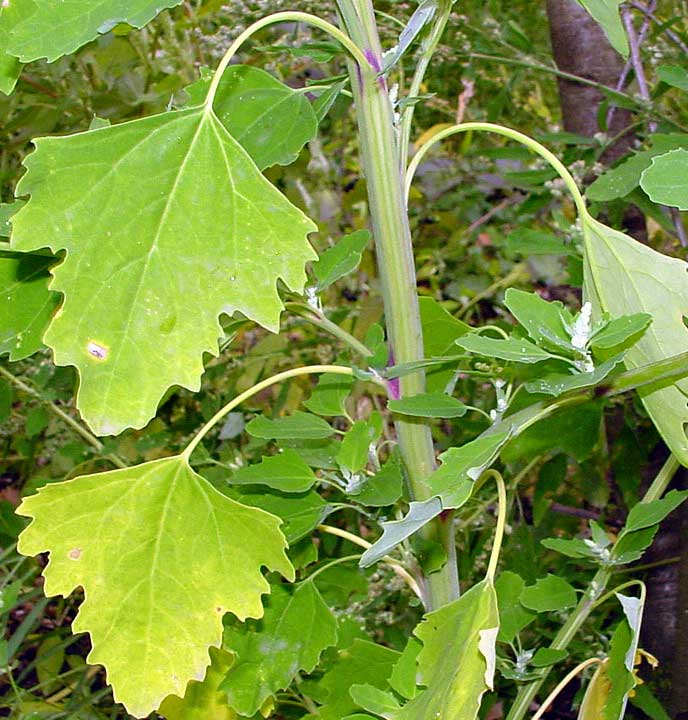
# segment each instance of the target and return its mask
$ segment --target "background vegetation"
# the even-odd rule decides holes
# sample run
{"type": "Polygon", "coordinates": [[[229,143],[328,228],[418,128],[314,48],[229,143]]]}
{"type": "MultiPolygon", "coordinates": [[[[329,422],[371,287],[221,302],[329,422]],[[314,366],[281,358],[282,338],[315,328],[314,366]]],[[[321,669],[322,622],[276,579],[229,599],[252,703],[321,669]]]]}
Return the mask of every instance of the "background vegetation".
{"type": "MultiPolygon", "coordinates": [[[[297,317],[276,336],[246,323],[227,324],[223,353],[208,361],[201,394],[172,390],[149,427],[100,442],[81,429],[72,402],[76,378],[72,368],[55,367],[47,350],[23,362],[0,364],[0,573],[0,616],[7,632],[0,649],[0,713],[19,718],[128,718],[114,701],[98,667],[87,667],[88,637],[71,635],[70,624],[81,597],[42,599],[40,562],[17,556],[13,545],[24,521],[12,513],[21,496],[45,483],[108,467],[109,454],[135,464],[177,451],[192,432],[230,398],[262,377],[307,361],[336,362],[341,349],[333,339],[297,317]]],[[[591,23],[554,45],[558,66],[589,80],[585,109],[565,99],[581,85],[559,84],[548,19],[562,23],[563,2],[465,1],[458,3],[424,91],[413,141],[455,119],[495,121],[522,130],[556,149],[581,182],[589,184],[635,149],[648,147],[656,133],[684,133],[688,124],[688,8],[683,0],[630,3],[645,79],[631,66],[613,98],[595,86],[624,71],[624,60],[611,53],[585,67],[584,41],[602,49],[600,31],[591,23]]],[[[507,286],[537,291],[544,297],[579,306],[582,268],[573,210],[550,171],[519,148],[468,134],[449,141],[422,165],[411,203],[420,292],[440,302],[450,314],[472,324],[510,325],[501,301],[507,286]]],[[[0,96],[0,187],[3,201],[11,201],[32,137],[85,131],[97,117],[112,122],[146,116],[184,102],[184,90],[204,67],[213,67],[239,31],[260,15],[285,8],[322,12],[322,2],[188,0],[138,32],[121,25],[68,58],[26,66],[13,96],[0,96]]],[[[548,572],[577,584],[588,582],[593,570],[575,560],[542,548],[540,539],[578,534],[591,518],[614,532],[669,454],[638,401],[630,397],[571,411],[551,421],[547,432],[524,436],[509,458],[514,503],[504,554],[505,563],[529,584],[548,572]]],[[[647,581],[650,607],[643,645],[660,659],[660,666],[633,699],[628,717],[666,718],[655,697],[676,718],[688,716],[687,655],[688,548],[685,511],[674,513],[635,573],[647,581]]],[[[271,169],[268,176],[319,223],[319,251],[343,234],[367,227],[367,204],[349,100],[340,96],[315,139],[292,167],[271,169]]],[[[367,636],[399,651],[422,613],[414,596],[386,569],[361,570],[350,564],[336,566],[321,575],[317,587],[339,611],[341,642],[367,636]]],[[[344,71],[326,43],[302,26],[286,25],[264,32],[243,61],[266,69],[296,88],[344,71]]],[[[599,183],[595,211],[666,254],[685,257],[685,235],[680,214],[652,204],[631,176],[616,195],[599,183]]],[[[366,251],[359,271],[337,282],[322,297],[329,316],[362,342],[383,313],[374,264],[366,251]]],[[[471,587],[484,574],[494,523],[494,498],[487,492],[461,510],[458,544],[461,582],[471,587]]],[[[248,417],[234,412],[196,469],[219,484],[243,462],[260,459],[261,443],[240,433],[248,417]]],[[[499,697],[507,697],[527,672],[523,654],[552,638],[563,618],[561,612],[533,614],[523,620],[522,645],[502,646],[499,697]]],[[[572,643],[562,669],[606,648],[619,612],[610,602],[572,643]]],[[[444,420],[435,430],[439,449],[463,443],[485,428],[484,417],[475,412],[458,421],[444,420]]],[[[271,415],[293,411],[312,389],[307,379],[260,398],[257,405],[271,415]]],[[[487,414],[496,402],[490,382],[458,376],[458,395],[487,414]]],[[[377,3],[390,46],[415,2],[377,3]]],[[[365,536],[370,527],[332,491],[337,514],[327,522],[365,536]]],[[[349,411],[363,419],[381,408],[355,385],[349,411]]],[[[340,538],[321,536],[318,549],[321,559],[356,551],[340,538]]],[[[567,719],[577,684],[546,717],[567,719]]],[[[504,716],[496,694],[484,704],[483,717],[496,720],[504,716]]],[[[303,717],[296,698],[287,698],[278,718],[303,717]]],[[[674,486],[685,487],[685,474],[679,473],[674,486]]],[[[315,553],[309,540],[298,552],[315,553]]]]}

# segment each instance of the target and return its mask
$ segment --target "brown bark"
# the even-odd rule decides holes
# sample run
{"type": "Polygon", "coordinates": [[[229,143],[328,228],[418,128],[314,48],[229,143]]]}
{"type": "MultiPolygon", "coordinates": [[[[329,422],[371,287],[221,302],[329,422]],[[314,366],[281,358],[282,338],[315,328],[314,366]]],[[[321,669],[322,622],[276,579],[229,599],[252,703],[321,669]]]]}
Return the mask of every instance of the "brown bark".
{"type": "MultiPolygon", "coordinates": [[[[624,62],[620,55],[613,49],[600,27],[576,0],[546,0],[554,60],[560,70],[615,88],[623,70],[624,62]]],[[[606,99],[604,93],[597,88],[560,78],[558,80],[564,128],[567,131],[590,137],[602,130],[599,121],[600,104],[606,99]]],[[[606,164],[612,164],[629,151],[634,137],[631,132],[619,139],[600,159],[606,164]]],[[[629,110],[616,108],[607,132],[611,137],[621,132],[631,124],[632,116],[629,110]]]]}

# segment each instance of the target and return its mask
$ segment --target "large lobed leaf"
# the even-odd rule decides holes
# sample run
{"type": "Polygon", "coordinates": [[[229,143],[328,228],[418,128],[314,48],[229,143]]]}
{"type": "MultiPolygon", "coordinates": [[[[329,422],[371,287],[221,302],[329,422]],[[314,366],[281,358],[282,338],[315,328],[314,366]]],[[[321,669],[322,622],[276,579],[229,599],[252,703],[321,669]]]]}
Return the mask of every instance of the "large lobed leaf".
{"type": "Polygon", "coordinates": [[[93,647],[88,661],[105,666],[116,699],[124,703],[131,714],[141,717],[151,713],[170,694],[183,696],[188,680],[202,680],[209,661],[208,647],[221,645],[223,615],[229,611],[241,619],[262,616],[261,595],[270,589],[260,570],[263,565],[293,580],[293,569],[285,554],[286,543],[276,517],[227,498],[191,470],[183,457],[172,457],[137,466],[49,485],[24,500],[17,512],[34,519],[19,538],[18,551],[29,556],[49,550],[51,559],[44,572],[46,595],[66,595],[82,585],[86,598],[73,624],[74,632],[90,632],[93,647]]]}
{"type": "Polygon", "coordinates": [[[397,712],[388,714],[389,720],[427,720],[431,718],[446,720],[475,720],[479,711],[481,699],[485,691],[492,689],[496,659],[495,645],[499,627],[497,599],[494,587],[490,581],[485,580],[472,588],[459,599],[427,615],[413,633],[424,643],[418,657],[418,680],[425,688],[397,712]]]}
{"type": "Polygon", "coordinates": [[[201,107],[167,113],[67,137],[38,139],[35,152],[26,160],[27,171],[16,191],[32,198],[13,219],[12,247],[23,252],[47,246],[55,252],[66,251],[65,261],[53,270],[53,289],[64,293],[64,303],[43,339],[54,351],[56,364],[77,366],[81,379],[77,403],[87,423],[100,435],[116,434],[128,427],[142,427],[154,415],[159,400],[172,384],[198,390],[204,352],[218,353],[219,314],[239,311],[271,330],[277,330],[282,305],[275,285],[280,278],[293,290],[302,290],[305,282],[304,263],[317,257],[305,237],[317,227],[260,174],[254,163],[211,111],[201,107]]]}
{"type": "MultiPolygon", "coordinates": [[[[688,265],[684,261],[663,255],[586,215],[583,219],[586,252],[585,271],[585,292],[597,314],[607,312],[613,317],[643,312],[652,316],[652,323],[643,336],[625,354],[625,363],[630,368],[652,363],[688,350],[688,329],[683,321],[688,305],[688,265]]],[[[688,439],[683,425],[688,421],[688,380],[659,390],[645,390],[640,392],[644,405],[670,449],[683,464],[688,464],[688,439]]]]}
{"type": "Polygon", "coordinates": [[[28,62],[44,58],[51,62],[62,56],[70,53],[122,22],[141,29],[162,10],[180,5],[183,0],[12,0],[3,4],[4,10],[0,19],[0,34],[6,35],[6,52],[24,62],[28,62]]]}

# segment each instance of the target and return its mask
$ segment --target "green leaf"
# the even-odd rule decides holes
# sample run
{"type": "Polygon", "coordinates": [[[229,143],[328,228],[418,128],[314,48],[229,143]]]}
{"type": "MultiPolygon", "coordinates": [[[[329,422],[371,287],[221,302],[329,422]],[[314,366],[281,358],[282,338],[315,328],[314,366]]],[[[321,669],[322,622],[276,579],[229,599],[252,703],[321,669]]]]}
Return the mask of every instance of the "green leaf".
{"type": "Polygon", "coordinates": [[[477,717],[482,696],[493,684],[496,655],[495,644],[499,627],[497,599],[493,584],[483,581],[469,590],[460,598],[434,612],[428,613],[413,633],[424,643],[418,658],[418,683],[426,687],[399,711],[388,715],[393,720],[427,720],[432,717],[447,720],[473,720],[477,717]]]}
{"type": "Polygon", "coordinates": [[[606,360],[622,352],[637,342],[643,335],[649,327],[652,321],[652,316],[646,313],[639,313],[632,315],[628,315],[612,320],[592,336],[590,344],[596,357],[606,360]]]}
{"type": "Polygon", "coordinates": [[[310,467],[304,462],[296,451],[291,449],[284,449],[279,455],[263,457],[261,463],[247,466],[240,468],[228,481],[233,484],[254,484],[265,485],[280,491],[290,493],[300,493],[310,489],[317,479],[310,467]]]}
{"type": "Polygon", "coordinates": [[[49,484],[23,501],[17,512],[34,520],[20,535],[18,550],[27,557],[49,550],[50,562],[44,571],[46,595],[67,595],[81,585],[88,598],[73,623],[73,632],[89,632],[93,646],[88,662],[104,665],[117,702],[122,702],[130,713],[141,718],[156,709],[168,694],[183,695],[188,681],[202,676],[208,661],[208,647],[221,644],[223,614],[230,611],[240,619],[262,616],[261,595],[270,589],[260,571],[262,565],[293,579],[293,569],[285,553],[286,544],[276,517],[230,500],[193,471],[181,455],[125,469],[49,484]]]}
{"type": "Polygon", "coordinates": [[[629,698],[632,705],[641,710],[646,716],[652,720],[672,720],[662,705],[646,684],[635,686],[633,695],[629,698]]]}
{"type": "Polygon", "coordinates": [[[398,400],[390,400],[387,407],[393,412],[411,416],[433,418],[451,418],[462,417],[467,411],[466,406],[458,399],[442,393],[428,393],[412,396],[408,396],[398,400]]]}
{"type": "Polygon", "coordinates": [[[643,529],[625,534],[622,533],[614,547],[614,564],[619,565],[633,562],[641,558],[645,551],[652,543],[660,525],[654,525],[643,529]]]}
{"type": "Polygon", "coordinates": [[[359,563],[362,568],[368,567],[378,561],[404,540],[416,532],[441,513],[443,509],[441,500],[437,497],[433,497],[421,502],[411,502],[406,516],[401,520],[382,523],[383,534],[374,544],[364,552],[359,563]]]}
{"type": "Polygon", "coordinates": [[[633,507],[629,513],[624,529],[618,539],[632,532],[658,524],[679,506],[683,503],[688,496],[688,491],[671,490],[664,498],[655,501],[643,503],[639,503],[633,507]]]}
{"type": "Polygon", "coordinates": [[[81,379],[77,404],[88,424],[100,435],[116,434],[127,427],[143,427],[154,414],[159,400],[172,384],[198,390],[205,352],[218,354],[219,314],[238,311],[276,332],[282,307],[276,286],[279,277],[293,290],[301,291],[305,281],[304,264],[315,255],[305,236],[316,227],[259,173],[245,152],[210,111],[198,108],[154,116],[67,137],[37,139],[37,150],[26,159],[27,170],[16,191],[32,197],[13,219],[13,247],[26,251],[48,246],[55,252],[66,251],[66,259],[53,270],[53,289],[65,294],[64,304],[43,339],[54,350],[56,364],[77,366],[81,379]]]}
{"type": "Polygon", "coordinates": [[[650,166],[643,171],[640,180],[641,187],[654,202],[665,205],[676,207],[682,210],[688,210],[688,149],[678,148],[665,154],[654,157],[650,166]]]}
{"type": "Polygon", "coordinates": [[[652,134],[650,148],[636,152],[613,168],[605,172],[586,189],[586,196],[589,201],[604,202],[625,197],[638,187],[643,171],[650,167],[653,157],[666,153],[679,147],[688,148],[688,134],[652,134]]]}
{"type": "Polygon", "coordinates": [[[594,19],[600,24],[611,44],[625,59],[629,54],[629,47],[627,35],[621,20],[619,12],[619,6],[623,0],[578,0],[579,4],[583,6],[594,19]]]}
{"type": "Polygon", "coordinates": [[[540,668],[543,667],[547,667],[562,661],[568,656],[568,651],[561,649],[542,647],[537,650],[530,663],[534,667],[540,668]]]}
{"type": "Polygon", "coordinates": [[[0,92],[8,96],[13,92],[23,67],[21,63],[14,57],[6,53],[2,50],[7,46],[6,32],[0,27],[0,92]]]}
{"type": "Polygon", "coordinates": [[[426,482],[433,497],[421,502],[411,502],[406,516],[401,520],[382,523],[383,534],[363,555],[360,561],[361,567],[368,567],[380,559],[401,542],[416,532],[446,509],[459,508],[467,502],[473,491],[475,481],[496,459],[500,450],[509,438],[509,434],[505,432],[499,432],[480,437],[459,448],[451,448],[439,456],[442,466],[429,476],[426,482]]]}
{"type": "Polygon", "coordinates": [[[563,375],[558,374],[552,375],[546,375],[539,379],[526,383],[526,389],[531,393],[552,395],[557,396],[570,391],[598,385],[604,381],[624,360],[624,354],[610,359],[596,367],[594,371],[563,375]]]}
{"type": "Polygon", "coordinates": [[[549,574],[543,578],[538,579],[534,585],[528,586],[522,591],[519,600],[524,607],[538,612],[557,611],[576,605],[577,598],[575,590],[567,581],[556,575],[549,574]]]}
{"type": "Polygon", "coordinates": [[[32,255],[16,256],[0,256],[0,295],[3,305],[0,314],[0,356],[9,353],[10,361],[16,361],[30,356],[42,347],[42,336],[52,317],[61,297],[48,289],[50,277],[48,269],[55,259],[32,255]]]}
{"type": "Polygon", "coordinates": [[[354,713],[357,708],[350,694],[351,687],[356,684],[367,684],[382,690],[388,687],[388,679],[400,654],[383,646],[356,638],[350,647],[340,652],[337,660],[328,671],[319,684],[326,694],[325,704],[319,708],[319,717],[323,720],[340,720],[348,714],[354,713]]]}
{"type": "Polygon", "coordinates": [[[11,234],[11,219],[25,204],[25,202],[20,200],[16,200],[11,203],[0,203],[0,238],[9,238],[11,234]]]}
{"type": "Polygon", "coordinates": [[[289,416],[272,419],[259,415],[248,423],[245,429],[247,433],[254,437],[265,439],[322,439],[330,437],[333,432],[332,427],[323,419],[315,415],[298,411],[289,416]]]}
{"type": "Polygon", "coordinates": [[[511,313],[524,328],[533,342],[556,353],[563,348],[571,349],[571,336],[567,328],[573,325],[573,318],[568,310],[558,301],[548,302],[535,293],[524,292],[510,287],[505,294],[504,303],[511,313]]]}
{"type": "MultiPolygon", "coordinates": [[[[471,332],[472,328],[465,323],[455,318],[439,303],[431,297],[421,296],[419,301],[425,356],[429,358],[455,354],[455,340],[465,334],[471,332]]],[[[428,369],[426,386],[428,392],[443,392],[454,376],[454,368],[439,367],[428,369]]]]}
{"type": "Polygon", "coordinates": [[[367,465],[370,445],[376,441],[379,434],[373,423],[359,420],[355,422],[343,438],[337,456],[337,462],[341,469],[349,473],[357,473],[363,470],[367,465]]]}
{"type": "Polygon", "coordinates": [[[357,268],[361,261],[362,254],[370,241],[372,235],[366,230],[360,230],[343,237],[332,247],[325,251],[317,262],[313,263],[312,270],[318,282],[316,289],[320,291],[352,272],[357,268]]]}
{"type": "Polygon", "coordinates": [[[237,715],[230,707],[227,702],[227,695],[219,690],[219,685],[232,665],[234,658],[231,654],[222,649],[211,647],[210,652],[211,663],[202,682],[195,680],[190,681],[183,699],[175,696],[168,696],[160,706],[159,713],[167,720],[233,720],[239,720],[237,715]]]}
{"type": "Polygon", "coordinates": [[[575,558],[590,558],[594,557],[591,547],[581,539],[577,538],[564,539],[566,538],[547,538],[540,541],[544,547],[560,553],[568,557],[575,558]]]}
{"type": "Polygon", "coordinates": [[[443,509],[453,509],[461,507],[469,498],[472,492],[475,481],[494,463],[501,449],[509,438],[509,434],[505,432],[496,432],[492,434],[481,436],[470,442],[458,448],[451,448],[440,455],[441,467],[427,478],[427,483],[432,493],[440,497],[443,509]]]}
{"type": "MultiPolygon", "coordinates": [[[[213,105],[216,115],[230,133],[242,146],[261,170],[276,165],[289,165],[295,161],[303,147],[317,135],[318,122],[310,102],[303,92],[296,91],[261,69],[242,65],[232,65],[223,73],[213,105]]],[[[212,73],[206,70],[201,79],[186,89],[189,99],[188,106],[203,104],[210,85],[212,73]]]]}
{"type": "Polygon", "coordinates": [[[46,58],[50,62],[70,53],[121,23],[126,23],[137,28],[142,28],[162,10],[180,5],[181,0],[104,0],[96,3],[91,0],[13,0],[5,6],[0,22],[0,26],[7,34],[6,52],[25,62],[46,58]]]}
{"type": "Polygon", "coordinates": [[[350,692],[353,701],[361,708],[384,718],[391,717],[389,716],[400,709],[400,705],[393,693],[379,689],[369,684],[356,684],[351,687],[350,692]]]}
{"type": "Polygon", "coordinates": [[[353,386],[353,378],[344,375],[324,374],[319,377],[318,382],[309,399],[303,403],[306,408],[316,414],[326,416],[342,416],[346,413],[345,402],[349,395],[353,386]]]}
{"type": "Polygon", "coordinates": [[[562,240],[552,233],[526,228],[518,228],[510,233],[507,237],[505,247],[509,253],[529,257],[535,255],[576,255],[575,250],[570,245],[566,245],[562,240]]]}
{"type": "MultiPolygon", "coordinates": [[[[688,301],[688,266],[684,261],[663,255],[619,232],[611,229],[587,215],[583,221],[586,250],[585,275],[585,292],[598,316],[605,312],[614,317],[644,312],[652,316],[652,324],[636,344],[629,348],[625,357],[626,366],[630,369],[657,361],[688,350],[688,331],[683,320],[688,301]]],[[[647,411],[670,449],[683,464],[688,464],[688,445],[684,425],[688,420],[688,382],[682,381],[659,390],[646,389],[639,392],[647,411]]]]}
{"type": "Polygon", "coordinates": [[[332,510],[331,506],[315,491],[311,491],[302,494],[260,493],[241,493],[236,496],[240,503],[259,508],[280,518],[284,523],[281,529],[290,546],[297,542],[306,536],[322,522],[332,510]]]}
{"type": "Polygon", "coordinates": [[[224,630],[224,647],[236,655],[235,661],[219,688],[227,693],[230,705],[239,715],[250,716],[257,712],[268,698],[280,690],[287,688],[300,671],[312,672],[318,664],[322,651],[337,643],[337,621],[312,582],[304,581],[291,592],[282,586],[274,586],[266,605],[263,618],[259,621],[243,624],[233,623],[224,630]]]}
{"type": "Polygon", "coordinates": [[[499,633],[497,638],[499,642],[511,643],[517,635],[535,619],[536,615],[522,606],[519,599],[525,587],[525,581],[517,574],[510,571],[504,571],[497,579],[495,586],[498,602],[500,625],[499,633]]]}
{"type": "Polygon", "coordinates": [[[399,462],[391,459],[383,466],[381,470],[372,477],[366,478],[362,484],[357,487],[355,492],[349,489],[348,494],[355,498],[357,502],[370,507],[385,507],[393,504],[403,495],[403,475],[399,462]]]}
{"type": "Polygon", "coordinates": [[[660,80],[672,86],[682,90],[688,92],[688,70],[684,67],[676,65],[659,65],[656,70],[657,76],[660,80]]]}
{"type": "Polygon", "coordinates": [[[498,339],[475,334],[471,334],[456,340],[456,344],[468,351],[489,358],[493,358],[522,363],[536,363],[551,359],[552,355],[531,342],[527,340],[512,337],[508,339],[498,339]]]}
{"type": "Polygon", "coordinates": [[[395,665],[389,680],[389,686],[405,699],[412,699],[417,693],[416,674],[417,658],[423,646],[421,642],[415,637],[410,637],[399,659],[395,665]]]}

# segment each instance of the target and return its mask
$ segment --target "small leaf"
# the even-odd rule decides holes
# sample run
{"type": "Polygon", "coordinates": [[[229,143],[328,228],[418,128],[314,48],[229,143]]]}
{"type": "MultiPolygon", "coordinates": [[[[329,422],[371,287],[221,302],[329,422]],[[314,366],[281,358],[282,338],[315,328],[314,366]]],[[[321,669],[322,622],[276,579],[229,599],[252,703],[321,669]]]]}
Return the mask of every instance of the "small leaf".
{"type": "MultiPolygon", "coordinates": [[[[286,165],[293,163],[304,146],[316,136],[318,123],[310,102],[303,92],[296,91],[261,69],[243,65],[232,65],[223,73],[213,105],[216,115],[229,132],[242,146],[261,170],[277,164],[286,165]]],[[[203,104],[210,85],[212,73],[208,73],[198,81],[185,89],[189,97],[188,106],[203,104]]]]}
{"type": "Polygon", "coordinates": [[[397,45],[385,53],[384,58],[384,71],[386,72],[393,68],[408,50],[416,38],[426,25],[431,22],[437,12],[438,4],[438,0],[420,0],[418,6],[404,27],[399,37],[397,45]]]}
{"type": "Polygon", "coordinates": [[[121,23],[125,23],[140,29],[156,16],[161,10],[179,5],[182,0],[126,0],[105,0],[95,3],[91,0],[12,0],[5,5],[0,24],[7,34],[6,51],[24,62],[28,62],[44,58],[51,62],[70,53],[121,23]]]}
{"type": "Polygon", "coordinates": [[[230,707],[227,702],[227,695],[218,689],[221,682],[234,661],[233,655],[222,649],[211,647],[210,652],[211,664],[208,668],[203,681],[193,680],[189,682],[183,699],[175,696],[170,696],[164,700],[158,712],[167,720],[232,720],[239,720],[238,716],[230,707]]]}
{"type": "Polygon", "coordinates": [[[604,31],[612,46],[625,58],[629,56],[629,47],[627,35],[619,14],[619,6],[623,0],[577,0],[600,25],[604,31]]]}
{"type": "Polygon", "coordinates": [[[316,414],[326,416],[341,416],[346,413],[345,402],[349,395],[353,386],[353,378],[344,375],[324,374],[319,377],[318,382],[309,399],[303,403],[306,408],[316,414]]]}
{"type": "Polygon", "coordinates": [[[391,692],[385,691],[368,684],[353,684],[350,690],[350,694],[353,701],[361,708],[384,718],[390,717],[394,712],[399,710],[400,706],[399,702],[391,692]]]}
{"type": "Polygon", "coordinates": [[[391,459],[383,467],[376,475],[365,479],[363,483],[354,491],[349,490],[348,494],[355,498],[357,502],[370,507],[385,507],[393,504],[403,495],[403,475],[399,462],[391,459]]]}
{"type": "Polygon", "coordinates": [[[614,564],[619,565],[633,562],[641,558],[647,548],[650,547],[659,528],[659,525],[652,525],[652,526],[626,534],[622,533],[614,547],[614,564]]]}
{"type": "MultiPolygon", "coordinates": [[[[585,274],[585,294],[592,303],[594,312],[599,318],[604,312],[614,317],[643,313],[650,314],[654,320],[646,332],[626,353],[625,362],[629,369],[652,363],[688,350],[688,331],[683,320],[688,302],[688,266],[684,261],[663,255],[606,226],[587,215],[583,220],[586,253],[585,274]]],[[[651,418],[670,449],[683,464],[688,464],[688,442],[684,428],[688,418],[688,382],[682,381],[658,390],[642,390],[639,394],[651,418]]]]}
{"type": "Polygon", "coordinates": [[[510,287],[505,294],[504,303],[516,320],[524,327],[532,341],[538,345],[556,352],[563,347],[571,348],[571,336],[566,327],[573,325],[573,318],[568,310],[558,301],[548,302],[535,293],[524,292],[510,287]]]}
{"type": "Polygon", "coordinates": [[[680,505],[681,505],[688,496],[688,491],[684,491],[672,490],[662,499],[650,502],[636,504],[630,511],[623,531],[619,539],[635,531],[658,524],[680,505]]]}
{"type": "Polygon", "coordinates": [[[568,557],[575,558],[590,558],[594,557],[591,547],[581,539],[577,538],[563,539],[565,538],[547,538],[540,541],[544,547],[560,553],[568,557]]]}
{"type": "Polygon", "coordinates": [[[405,397],[399,400],[392,400],[388,402],[388,408],[393,412],[417,417],[440,418],[451,418],[462,417],[467,411],[466,406],[456,398],[440,393],[427,393],[418,395],[405,397]]]}
{"type": "Polygon", "coordinates": [[[500,628],[497,640],[501,642],[511,643],[519,633],[535,619],[535,613],[524,608],[518,600],[525,587],[525,581],[517,574],[510,571],[504,571],[497,579],[495,586],[497,596],[500,622],[500,628]]]}
{"type": "Polygon", "coordinates": [[[549,574],[543,578],[538,579],[534,585],[528,586],[522,591],[519,599],[522,605],[537,612],[557,611],[576,605],[577,597],[574,588],[565,580],[555,575],[549,574]]]}
{"type": "Polygon", "coordinates": [[[264,439],[322,439],[330,437],[333,432],[332,427],[323,419],[315,415],[298,411],[290,416],[270,419],[262,415],[257,416],[246,425],[246,432],[252,436],[264,439]]]}
{"type": "Polygon", "coordinates": [[[455,343],[467,351],[489,358],[493,358],[522,363],[536,363],[551,359],[552,355],[531,342],[524,339],[511,338],[507,339],[498,339],[474,334],[459,338],[455,343]]]}
{"type": "Polygon", "coordinates": [[[168,694],[183,696],[188,681],[202,676],[208,661],[208,647],[221,644],[223,614],[230,611],[240,619],[262,616],[261,595],[270,589],[260,571],[262,565],[293,579],[293,570],[285,554],[286,544],[276,517],[238,503],[219,493],[179,456],[150,462],[136,467],[80,477],[66,482],[49,484],[23,501],[17,512],[34,520],[20,536],[18,550],[27,557],[49,550],[51,558],[44,572],[46,595],[67,595],[81,585],[88,598],[73,623],[73,632],[89,632],[93,646],[88,662],[105,666],[117,702],[124,703],[130,713],[141,718],[158,708],[168,694]]]}
{"type": "Polygon", "coordinates": [[[299,671],[312,672],[318,664],[322,651],[337,643],[337,621],[312,582],[304,581],[291,592],[282,586],[274,586],[266,605],[264,616],[260,621],[243,624],[233,623],[224,630],[224,646],[236,655],[236,659],[219,688],[226,693],[233,709],[242,716],[253,716],[270,696],[289,686],[299,671]]]}
{"type": "Polygon", "coordinates": [[[568,656],[568,652],[563,649],[559,649],[542,647],[537,650],[530,663],[534,667],[540,668],[543,667],[547,667],[562,661],[568,656]]]}
{"type": "Polygon", "coordinates": [[[304,288],[304,263],[315,255],[305,236],[316,226],[267,181],[213,113],[202,107],[162,114],[70,136],[38,139],[36,151],[25,160],[27,170],[16,191],[32,198],[13,218],[12,246],[25,252],[48,246],[55,252],[66,251],[65,260],[53,270],[52,288],[66,295],[44,338],[59,365],[76,365],[81,378],[77,403],[86,421],[98,435],[117,434],[127,427],[143,427],[154,414],[161,397],[172,384],[198,390],[203,369],[203,352],[218,353],[219,314],[239,311],[271,330],[277,330],[282,306],[276,286],[279,277],[296,292],[304,288]]]}
{"type": "Polygon", "coordinates": [[[59,303],[60,296],[48,289],[50,265],[55,262],[54,258],[29,255],[23,256],[0,256],[0,297],[3,303],[0,315],[0,355],[8,353],[11,362],[26,358],[38,351],[42,346],[42,337],[59,303]]]}
{"type": "Polygon", "coordinates": [[[427,615],[413,633],[424,643],[418,658],[418,683],[426,687],[398,711],[389,715],[390,720],[427,720],[432,717],[447,720],[473,720],[477,717],[482,696],[488,689],[492,689],[496,653],[495,646],[499,623],[496,593],[491,583],[483,581],[466,592],[462,597],[427,615]]]}
{"type": "Polygon", "coordinates": [[[594,352],[595,356],[605,360],[622,352],[630,347],[638,341],[649,327],[652,321],[652,316],[646,313],[638,313],[633,315],[628,315],[611,320],[607,325],[593,335],[591,339],[591,346],[594,352]]]}
{"type": "Polygon", "coordinates": [[[685,67],[674,65],[664,65],[658,66],[656,70],[657,76],[661,81],[684,91],[688,92],[688,72],[685,67]]]}
{"type": "Polygon", "coordinates": [[[505,432],[495,432],[481,436],[470,442],[458,448],[451,448],[440,455],[441,467],[427,478],[427,484],[433,493],[440,497],[443,509],[453,509],[461,507],[469,498],[472,492],[475,481],[494,463],[501,449],[509,438],[509,434],[505,432]]]}
{"type": "Polygon", "coordinates": [[[373,423],[358,420],[343,437],[337,456],[337,464],[344,470],[350,473],[357,473],[363,470],[367,465],[370,445],[376,441],[379,435],[373,423]]]}
{"type": "Polygon", "coordinates": [[[362,253],[366,248],[371,238],[370,232],[366,230],[360,230],[343,237],[332,247],[325,251],[317,262],[313,263],[312,269],[317,281],[317,290],[320,291],[331,285],[338,280],[354,271],[361,262],[362,253]]]}
{"type": "Polygon", "coordinates": [[[386,555],[395,547],[420,529],[442,512],[442,502],[436,496],[422,502],[411,502],[406,516],[400,521],[382,522],[383,534],[362,556],[359,565],[364,568],[368,567],[376,562],[386,555]]]}
{"type": "Polygon", "coordinates": [[[310,467],[303,461],[297,452],[291,449],[285,449],[278,455],[263,457],[261,463],[247,466],[239,469],[228,481],[233,484],[254,484],[265,485],[280,491],[290,493],[299,493],[310,489],[317,479],[310,467]]]}
{"type": "Polygon", "coordinates": [[[555,397],[567,392],[588,387],[593,387],[601,383],[619,366],[623,363],[624,355],[612,358],[601,364],[591,372],[585,372],[566,375],[546,375],[539,379],[526,383],[526,389],[532,393],[551,395],[555,397]]]}
{"type": "Polygon", "coordinates": [[[678,148],[665,154],[654,157],[650,166],[641,175],[640,184],[643,189],[654,202],[665,205],[676,207],[682,210],[688,210],[688,149],[678,148]]]}

